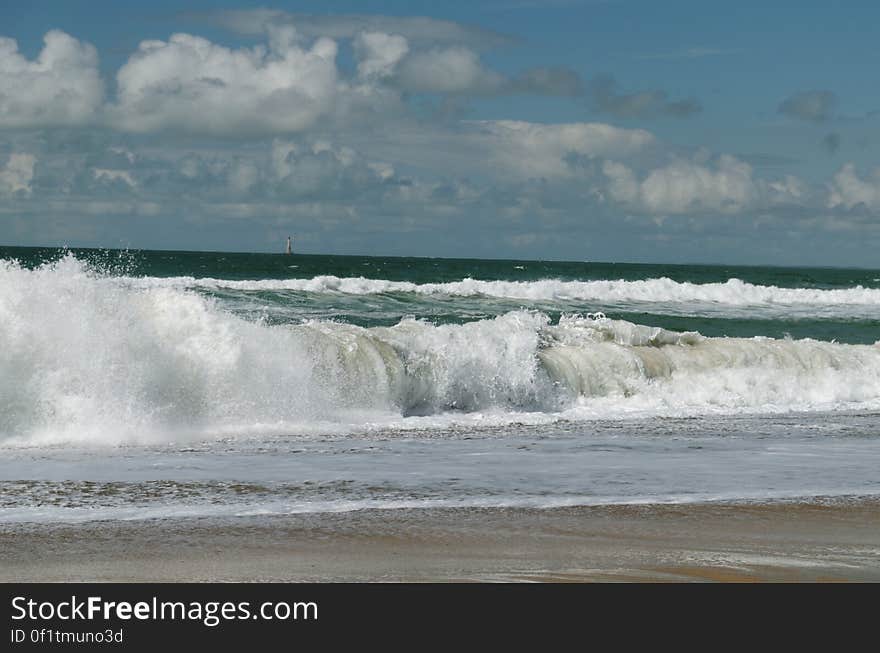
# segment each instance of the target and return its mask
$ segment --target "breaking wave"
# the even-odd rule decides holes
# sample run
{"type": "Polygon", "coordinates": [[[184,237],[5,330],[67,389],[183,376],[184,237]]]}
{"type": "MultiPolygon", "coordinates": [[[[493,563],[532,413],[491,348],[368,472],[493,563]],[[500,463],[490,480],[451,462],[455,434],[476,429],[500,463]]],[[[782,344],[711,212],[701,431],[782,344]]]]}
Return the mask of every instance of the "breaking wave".
{"type": "Polygon", "coordinates": [[[648,308],[657,313],[675,315],[714,315],[742,317],[849,318],[880,319],[880,289],[861,286],[834,289],[781,287],[754,284],[733,278],[721,283],[678,282],[665,277],[639,280],[613,280],[569,281],[553,279],[522,281],[466,279],[442,283],[419,283],[355,277],[318,276],[308,279],[229,280],[224,279],[183,277],[159,278],[150,277],[128,278],[127,282],[134,288],[166,287],[212,291],[255,292],[265,291],[366,296],[394,293],[407,294],[427,299],[448,297],[483,298],[523,302],[572,304],[586,302],[595,307],[642,310],[648,308]]]}
{"type": "Polygon", "coordinates": [[[678,282],[666,277],[631,281],[620,280],[568,281],[559,280],[517,281],[463,279],[455,282],[418,284],[410,282],[353,277],[318,276],[311,279],[230,280],[208,278],[179,277],[163,279],[149,278],[141,284],[213,289],[232,289],[249,291],[270,290],[286,290],[319,293],[332,292],[359,295],[383,294],[393,292],[470,297],[477,296],[532,300],[573,300],[661,302],[706,302],[739,306],[781,305],[880,305],[880,289],[860,287],[834,289],[797,288],[757,285],[733,278],[723,283],[706,283],[678,282]]]}
{"type": "MultiPolygon", "coordinates": [[[[219,302],[166,279],[133,280],[99,274],[70,256],[32,270],[0,260],[0,440],[8,445],[61,442],[124,443],[273,431],[284,434],[414,420],[422,429],[457,415],[490,414],[510,422],[537,415],[554,419],[612,418],[637,414],[669,415],[878,407],[880,403],[880,346],[764,338],[707,338],[695,332],[680,333],[598,316],[565,316],[555,323],[544,313],[522,310],[466,324],[436,325],[409,317],[390,327],[365,328],[329,321],[312,321],[294,325],[271,325],[230,314],[219,302]]],[[[400,288],[493,292],[536,291],[541,288],[598,289],[667,289],[667,293],[707,292],[730,298],[743,291],[775,301],[782,297],[843,298],[854,301],[877,290],[855,289],[835,291],[765,288],[739,283],[696,285],[654,279],[643,282],[465,282],[417,286],[378,280],[216,282],[226,284],[317,284],[326,289],[338,281],[339,292],[400,288]]]]}

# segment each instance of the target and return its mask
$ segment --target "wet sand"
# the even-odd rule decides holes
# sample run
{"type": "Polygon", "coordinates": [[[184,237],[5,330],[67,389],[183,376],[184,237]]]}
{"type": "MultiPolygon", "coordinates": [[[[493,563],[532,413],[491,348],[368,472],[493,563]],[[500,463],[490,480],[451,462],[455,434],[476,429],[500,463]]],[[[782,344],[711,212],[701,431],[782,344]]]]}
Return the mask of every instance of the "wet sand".
{"type": "Polygon", "coordinates": [[[880,581],[880,504],[877,500],[798,503],[625,506],[546,509],[468,509],[368,510],[348,513],[206,519],[94,522],[83,524],[0,524],[0,581],[478,581],[584,582],[589,581],[880,581]]]}

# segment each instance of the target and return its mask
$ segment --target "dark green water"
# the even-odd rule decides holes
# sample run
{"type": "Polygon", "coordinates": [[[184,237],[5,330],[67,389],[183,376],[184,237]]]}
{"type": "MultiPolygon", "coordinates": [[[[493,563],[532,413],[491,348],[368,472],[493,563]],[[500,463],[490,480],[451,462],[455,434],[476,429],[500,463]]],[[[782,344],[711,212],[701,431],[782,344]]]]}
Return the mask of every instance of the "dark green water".
{"type": "Polygon", "coordinates": [[[80,249],[60,250],[56,248],[0,247],[0,258],[17,260],[29,267],[57,259],[68,251],[78,258],[104,268],[123,270],[129,275],[165,277],[187,276],[245,280],[299,278],[327,275],[425,283],[455,281],[469,276],[475,279],[529,281],[549,278],[567,280],[599,280],[612,279],[637,280],[666,277],[675,281],[701,284],[724,282],[731,278],[737,278],[752,284],[796,288],[832,289],[859,286],[880,289],[880,269],[686,265],[584,262],[459,259],[448,258],[384,257],[250,253],[80,249]]]}

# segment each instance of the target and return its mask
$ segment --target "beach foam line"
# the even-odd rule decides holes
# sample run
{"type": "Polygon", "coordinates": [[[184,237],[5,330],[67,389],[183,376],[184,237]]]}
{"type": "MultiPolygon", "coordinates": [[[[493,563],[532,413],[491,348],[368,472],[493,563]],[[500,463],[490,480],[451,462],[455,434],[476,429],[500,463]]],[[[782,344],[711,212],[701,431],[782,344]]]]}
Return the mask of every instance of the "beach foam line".
{"type": "Polygon", "coordinates": [[[268,517],[288,515],[311,515],[348,513],[364,511],[397,511],[461,509],[489,510],[498,509],[552,510],[564,508],[680,506],[743,505],[766,506],[812,503],[828,505],[833,502],[876,499],[880,491],[866,493],[862,488],[855,490],[845,489],[817,492],[784,492],[750,491],[718,493],[695,492],[688,494],[657,493],[637,496],[606,495],[465,496],[450,498],[361,499],[320,499],[217,502],[208,498],[201,502],[164,503],[160,501],[130,505],[90,505],[74,507],[52,506],[0,507],[0,523],[85,523],[97,521],[133,522],[161,519],[268,517]]]}

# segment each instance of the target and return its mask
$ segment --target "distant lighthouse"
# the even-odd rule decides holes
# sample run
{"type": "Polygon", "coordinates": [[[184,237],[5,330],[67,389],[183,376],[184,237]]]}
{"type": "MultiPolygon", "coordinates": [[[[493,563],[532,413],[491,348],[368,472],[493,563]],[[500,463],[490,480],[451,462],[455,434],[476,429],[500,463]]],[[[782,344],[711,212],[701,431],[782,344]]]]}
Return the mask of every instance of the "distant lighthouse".
{"type": "Polygon", "coordinates": [[[292,240],[291,236],[288,236],[287,239],[285,253],[289,255],[292,254],[292,240]]]}

